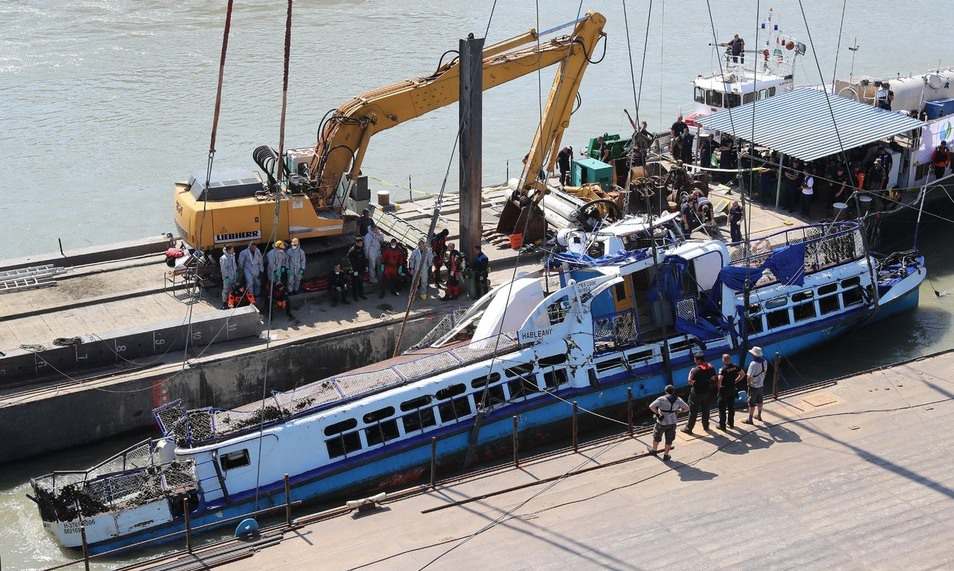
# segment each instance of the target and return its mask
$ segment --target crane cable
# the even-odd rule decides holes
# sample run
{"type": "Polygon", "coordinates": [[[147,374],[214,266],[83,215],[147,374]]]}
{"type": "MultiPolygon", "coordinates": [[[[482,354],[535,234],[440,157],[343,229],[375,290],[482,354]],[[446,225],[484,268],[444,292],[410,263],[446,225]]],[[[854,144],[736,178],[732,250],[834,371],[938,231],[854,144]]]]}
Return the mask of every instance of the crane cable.
{"type": "MultiPolygon", "coordinates": [[[[226,11],[226,17],[220,54],[215,101],[211,130],[205,182],[203,193],[204,197],[202,215],[199,227],[199,232],[197,241],[201,244],[203,237],[210,192],[210,185],[216,146],[217,130],[221,107],[222,92],[224,77],[224,68],[226,60],[233,8],[233,0],[228,0],[226,11]]],[[[187,322],[181,371],[187,366],[189,347],[192,333],[192,320],[194,303],[189,303],[187,314],[187,322]]]]}

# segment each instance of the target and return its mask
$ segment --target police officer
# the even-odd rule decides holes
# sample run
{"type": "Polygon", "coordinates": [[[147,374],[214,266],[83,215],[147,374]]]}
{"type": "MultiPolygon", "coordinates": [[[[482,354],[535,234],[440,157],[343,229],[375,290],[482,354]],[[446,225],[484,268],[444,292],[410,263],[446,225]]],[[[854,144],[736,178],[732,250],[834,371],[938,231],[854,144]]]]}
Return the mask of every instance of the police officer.
{"type": "Polygon", "coordinates": [[[368,268],[368,260],[364,251],[363,239],[359,236],[347,253],[347,255],[351,268],[351,286],[353,299],[357,302],[359,297],[362,299],[367,299],[364,293],[364,276],[368,268]]]}
{"type": "Polygon", "coordinates": [[[712,366],[707,362],[703,354],[696,354],[694,358],[696,366],[689,371],[688,382],[690,386],[689,409],[689,418],[686,426],[682,431],[691,435],[697,418],[701,415],[701,421],[704,431],[709,432],[709,413],[716,386],[716,373],[712,366]]]}

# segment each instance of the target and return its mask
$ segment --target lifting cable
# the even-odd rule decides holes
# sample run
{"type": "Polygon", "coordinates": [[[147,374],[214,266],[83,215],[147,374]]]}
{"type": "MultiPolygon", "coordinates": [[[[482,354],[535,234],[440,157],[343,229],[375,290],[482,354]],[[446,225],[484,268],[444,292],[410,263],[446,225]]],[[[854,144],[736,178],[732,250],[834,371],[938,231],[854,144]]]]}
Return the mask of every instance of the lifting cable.
{"type": "MultiPolygon", "coordinates": [[[[287,0],[287,7],[285,29],[283,72],[283,88],[280,118],[280,129],[279,154],[277,158],[276,174],[278,178],[274,194],[275,208],[272,230],[269,243],[266,247],[266,252],[270,249],[274,249],[274,244],[277,234],[280,216],[282,173],[284,169],[284,140],[290,53],[291,27],[293,0],[287,0]]],[[[262,454],[262,444],[264,440],[264,426],[266,422],[265,405],[267,392],[272,321],[274,302],[274,279],[269,275],[268,310],[266,328],[266,342],[264,352],[264,364],[261,405],[259,415],[259,430],[256,472],[255,497],[255,510],[259,510],[260,482],[260,473],[262,454]]],[[[276,402],[277,414],[282,415],[280,403],[276,402]]]]}
{"type": "MultiPolygon", "coordinates": [[[[214,159],[218,124],[220,113],[224,73],[234,0],[228,0],[226,11],[226,17],[223,34],[218,73],[217,84],[207,163],[205,185],[203,191],[204,197],[202,215],[199,228],[198,241],[201,245],[203,237],[207,208],[210,196],[210,182],[214,159]]],[[[185,370],[188,359],[188,354],[192,331],[193,302],[188,305],[186,336],[184,343],[182,366],[181,370],[185,370]]]]}

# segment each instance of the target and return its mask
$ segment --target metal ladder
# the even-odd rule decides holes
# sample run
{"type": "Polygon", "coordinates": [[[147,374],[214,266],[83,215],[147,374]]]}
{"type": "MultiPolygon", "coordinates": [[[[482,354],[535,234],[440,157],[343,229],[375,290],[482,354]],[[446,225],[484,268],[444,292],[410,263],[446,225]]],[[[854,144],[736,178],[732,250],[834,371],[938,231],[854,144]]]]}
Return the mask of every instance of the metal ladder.
{"type": "Polygon", "coordinates": [[[52,280],[55,276],[66,271],[66,269],[49,264],[47,265],[37,266],[8,270],[0,272],[0,294],[52,286],[56,285],[56,282],[52,280]]]}

